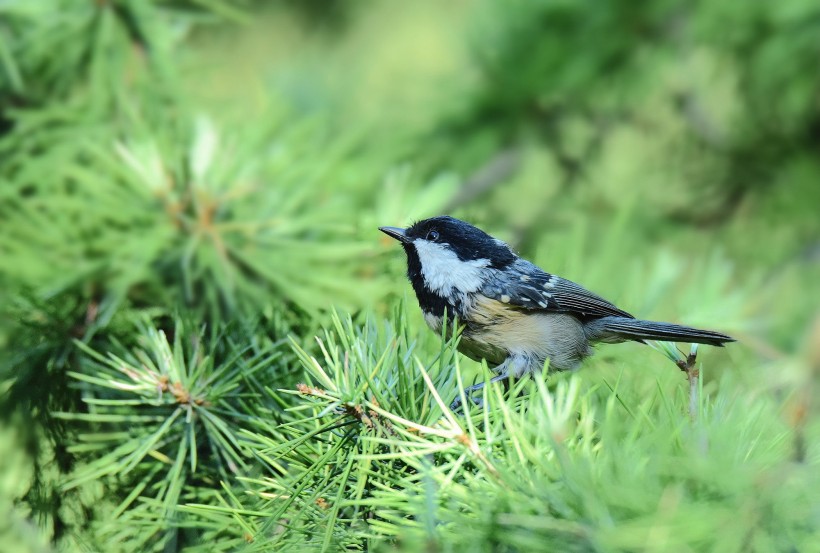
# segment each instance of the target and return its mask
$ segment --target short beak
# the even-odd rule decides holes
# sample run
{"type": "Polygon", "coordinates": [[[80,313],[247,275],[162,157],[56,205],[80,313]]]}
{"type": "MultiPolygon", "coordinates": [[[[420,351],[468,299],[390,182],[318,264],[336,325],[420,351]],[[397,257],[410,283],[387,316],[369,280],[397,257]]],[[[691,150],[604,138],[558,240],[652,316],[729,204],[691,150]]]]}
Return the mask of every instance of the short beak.
{"type": "Polygon", "coordinates": [[[379,230],[397,240],[403,243],[409,243],[411,240],[407,237],[405,229],[394,227],[382,226],[384,227],[379,227],[379,230]]]}

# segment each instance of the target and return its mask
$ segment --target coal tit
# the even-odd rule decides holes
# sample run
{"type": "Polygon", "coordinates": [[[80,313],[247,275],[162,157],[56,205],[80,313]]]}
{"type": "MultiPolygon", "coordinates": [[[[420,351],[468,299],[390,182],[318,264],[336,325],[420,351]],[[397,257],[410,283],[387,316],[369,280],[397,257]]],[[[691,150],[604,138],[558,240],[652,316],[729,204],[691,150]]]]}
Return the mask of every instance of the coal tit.
{"type": "MultiPolygon", "coordinates": [[[[497,375],[491,381],[505,382],[512,375],[517,378],[542,369],[547,358],[551,370],[573,370],[586,357],[592,354],[591,344],[652,340],[688,342],[720,346],[735,339],[721,333],[668,323],[640,320],[575,283],[544,271],[530,262],[517,256],[506,243],[463,221],[447,216],[439,216],[417,222],[408,228],[382,227],[378,229],[402,243],[407,257],[407,273],[427,323],[436,332],[440,332],[443,316],[457,317],[463,329],[458,351],[475,360],[484,359],[497,375]]],[[[483,382],[467,389],[468,396],[483,387],[483,382]]],[[[458,397],[451,407],[456,408],[461,403],[458,397]]]]}

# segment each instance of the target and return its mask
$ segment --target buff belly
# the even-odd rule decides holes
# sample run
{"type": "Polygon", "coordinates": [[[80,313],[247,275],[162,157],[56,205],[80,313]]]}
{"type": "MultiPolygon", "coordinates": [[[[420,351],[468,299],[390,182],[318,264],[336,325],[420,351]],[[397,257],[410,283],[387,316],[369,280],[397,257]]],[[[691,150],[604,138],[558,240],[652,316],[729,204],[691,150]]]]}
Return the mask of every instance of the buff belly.
{"type": "MultiPolygon", "coordinates": [[[[586,357],[592,354],[582,323],[571,315],[518,309],[487,297],[478,297],[461,318],[466,325],[459,347],[460,352],[475,360],[486,360],[491,367],[497,367],[499,371],[515,373],[517,377],[525,373],[540,370],[548,358],[550,368],[554,370],[573,370],[586,357]]],[[[433,330],[440,329],[440,318],[427,314],[424,317],[433,330]]]]}

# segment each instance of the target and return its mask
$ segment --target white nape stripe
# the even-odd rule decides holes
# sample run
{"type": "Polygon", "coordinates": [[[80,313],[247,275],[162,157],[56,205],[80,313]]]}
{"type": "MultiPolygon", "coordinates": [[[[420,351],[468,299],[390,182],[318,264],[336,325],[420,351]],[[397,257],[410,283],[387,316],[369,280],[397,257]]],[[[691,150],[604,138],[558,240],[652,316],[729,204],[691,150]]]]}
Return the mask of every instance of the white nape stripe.
{"type": "Polygon", "coordinates": [[[419,256],[423,277],[428,289],[443,296],[449,296],[455,291],[463,293],[469,293],[477,291],[484,282],[483,270],[490,265],[490,259],[483,259],[464,261],[460,260],[454,251],[443,245],[417,238],[413,243],[419,256]]]}

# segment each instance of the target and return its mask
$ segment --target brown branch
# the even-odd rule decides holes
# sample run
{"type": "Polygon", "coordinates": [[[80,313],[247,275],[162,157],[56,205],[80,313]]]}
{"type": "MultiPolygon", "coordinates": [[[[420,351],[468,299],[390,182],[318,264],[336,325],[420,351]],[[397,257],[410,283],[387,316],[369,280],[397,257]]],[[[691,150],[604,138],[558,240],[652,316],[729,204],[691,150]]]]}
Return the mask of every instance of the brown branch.
{"type": "Polygon", "coordinates": [[[699,370],[696,366],[697,355],[697,351],[689,354],[685,360],[676,361],[676,364],[682,371],[686,373],[689,384],[689,405],[688,410],[690,419],[694,422],[698,419],[699,391],[699,370]]]}

